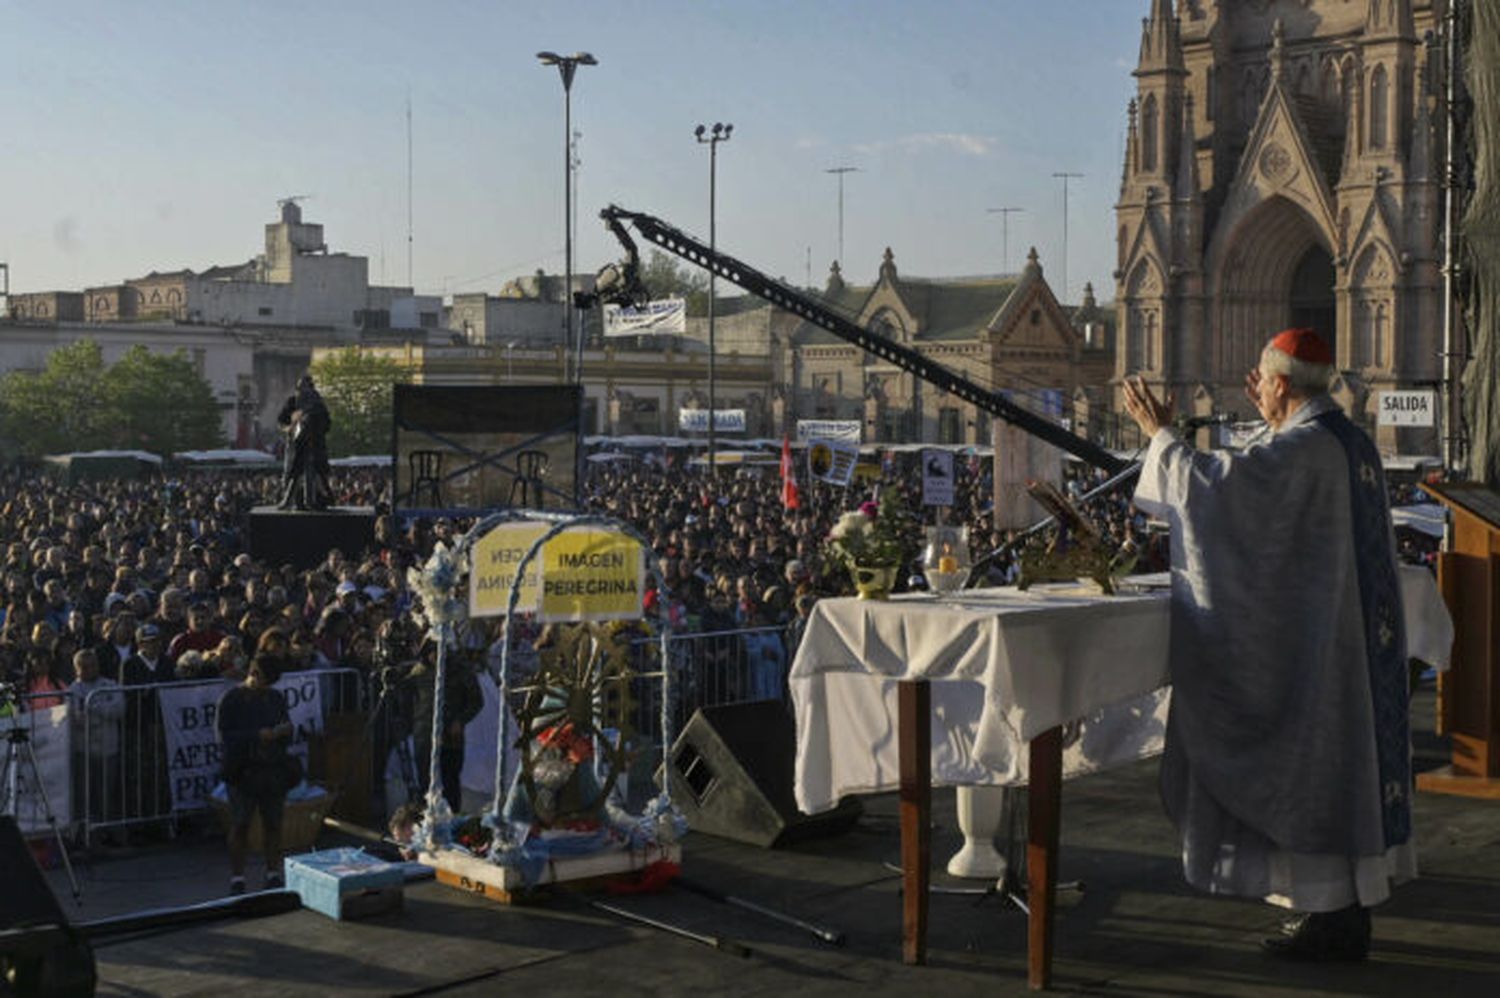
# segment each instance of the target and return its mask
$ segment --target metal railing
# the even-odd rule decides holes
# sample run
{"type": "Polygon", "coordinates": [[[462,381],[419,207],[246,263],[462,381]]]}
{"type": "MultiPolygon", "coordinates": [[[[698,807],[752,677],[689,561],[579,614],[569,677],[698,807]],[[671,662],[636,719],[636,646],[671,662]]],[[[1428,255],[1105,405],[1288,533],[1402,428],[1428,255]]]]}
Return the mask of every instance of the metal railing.
{"type": "MultiPolygon", "coordinates": [[[[787,700],[787,676],[795,650],[789,627],[778,626],[693,633],[673,633],[667,651],[674,674],[673,729],[680,732],[696,709],[762,700],[787,700]]],[[[660,705],[660,683],[641,683],[636,694],[640,719],[648,723],[637,727],[639,731],[655,731],[660,705]]],[[[641,639],[633,645],[639,660],[637,670],[645,680],[661,669],[659,644],[653,639],[641,639]]]]}
{"type": "MultiPolygon", "coordinates": [[[[21,695],[10,717],[0,713],[0,768],[0,780],[13,779],[20,789],[20,805],[31,810],[22,827],[34,832],[47,831],[31,783],[29,754],[3,736],[14,724],[25,727],[28,746],[36,752],[58,826],[89,841],[98,833],[155,826],[175,836],[179,819],[208,810],[210,793],[219,782],[219,744],[213,722],[219,696],[233,684],[224,680],[194,680],[145,685],[96,687],[80,697],[76,691],[21,695]],[[52,713],[52,700],[63,712],[52,713]]],[[[786,626],[674,634],[667,648],[668,664],[674,671],[672,725],[679,732],[697,708],[787,697],[786,679],[794,653],[794,631],[786,626]]],[[[285,674],[282,680],[316,684],[318,723],[298,735],[299,746],[327,729],[326,722],[334,714],[349,715],[348,724],[359,726],[374,755],[371,777],[379,785],[390,751],[409,731],[400,706],[388,700],[371,721],[376,699],[371,674],[344,668],[285,674]]],[[[633,681],[629,722],[639,744],[657,761],[666,749],[661,736],[662,649],[658,639],[644,636],[632,642],[633,681]]],[[[356,774],[328,769],[359,764],[353,758],[332,764],[326,752],[312,751],[303,757],[308,782],[343,784],[356,774]]],[[[18,803],[0,781],[0,812],[13,813],[18,803]]]]}
{"type": "MultiPolygon", "coordinates": [[[[26,732],[26,740],[0,739],[0,776],[8,785],[0,789],[0,810],[17,815],[26,831],[45,831],[40,799],[31,786],[39,778],[47,790],[47,804],[59,827],[89,837],[93,832],[156,824],[174,835],[179,817],[206,810],[219,780],[219,742],[213,722],[218,700],[234,681],[210,679],[124,686],[96,686],[79,697],[79,690],[19,696],[19,710],[9,718],[0,716],[0,733],[20,724],[26,732]]],[[[368,704],[367,676],[359,670],[345,668],[286,673],[280,681],[297,729],[292,751],[303,759],[307,781],[317,783],[329,780],[329,753],[311,750],[311,741],[328,731],[327,719],[336,714],[362,715],[368,704]]]]}

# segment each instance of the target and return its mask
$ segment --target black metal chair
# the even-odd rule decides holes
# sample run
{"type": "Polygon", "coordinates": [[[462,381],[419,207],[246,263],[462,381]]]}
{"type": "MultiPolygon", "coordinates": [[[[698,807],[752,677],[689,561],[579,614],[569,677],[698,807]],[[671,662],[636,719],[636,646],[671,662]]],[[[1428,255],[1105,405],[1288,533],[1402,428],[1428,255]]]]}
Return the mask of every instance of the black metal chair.
{"type": "Polygon", "coordinates": [[[409,453],[409,465],[411,485],[410,491],[411,501],[414,506],[420,506],[419,498],[425,493],[430,499],[429,508],[442,508],[441,492],[442,470],[444,456],[443,452],[434,450],[415,450],[409,453]]]}
{"type": "Polygon", "coordinates": [[[544,450],[524,450],[517,457],[517,473],[512,483],[508,501],[510,506],[517,507],[539,509],[543,507],[543,495],[542,478],[547,474],[549,466],[549,456],[544,450]]]}

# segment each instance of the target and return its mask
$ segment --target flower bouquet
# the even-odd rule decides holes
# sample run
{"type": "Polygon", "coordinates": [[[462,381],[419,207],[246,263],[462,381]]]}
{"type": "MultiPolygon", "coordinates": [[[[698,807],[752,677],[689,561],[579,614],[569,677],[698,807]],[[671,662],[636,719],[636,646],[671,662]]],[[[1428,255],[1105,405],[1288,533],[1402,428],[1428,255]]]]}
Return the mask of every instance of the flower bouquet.
{"type": "Polygon", "coordinates": [[[879,502],[867,501],[856,510],[842,515],[829,534],[828,547],[831,553],[848,568],[860,598],[883,599],[890,595],[901,567],[910,557],[912,546],[906,534],[904,510],[895,489],[886,488],[881,494],[879,502]]]}

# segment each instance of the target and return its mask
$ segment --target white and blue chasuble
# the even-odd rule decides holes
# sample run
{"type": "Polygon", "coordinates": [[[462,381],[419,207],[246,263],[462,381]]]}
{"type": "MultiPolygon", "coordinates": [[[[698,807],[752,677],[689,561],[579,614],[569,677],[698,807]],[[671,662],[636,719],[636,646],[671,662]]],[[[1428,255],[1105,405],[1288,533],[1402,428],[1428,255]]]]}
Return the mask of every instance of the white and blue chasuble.
{"type": "Polygon", "coordinates": [[[1161,770],[1162,801],[1182,834],[1185,876],[1191,884],[1207,891],[1259,897],[1302,911],[1330,911],[1352,904],[1374,905],[1388,897],[1391,881],[1414,877],[1406,649],[1385,485],[1378,454],[1368,437],[1345,418],[1331,397],[1306,400],[1268,441],[1239,453],[1193,451],[1166,428],[1152,438],[1135,498],[1136,506],[1171,523],[1173,596],[1170,653],[1173,697],[1161,770]]]}

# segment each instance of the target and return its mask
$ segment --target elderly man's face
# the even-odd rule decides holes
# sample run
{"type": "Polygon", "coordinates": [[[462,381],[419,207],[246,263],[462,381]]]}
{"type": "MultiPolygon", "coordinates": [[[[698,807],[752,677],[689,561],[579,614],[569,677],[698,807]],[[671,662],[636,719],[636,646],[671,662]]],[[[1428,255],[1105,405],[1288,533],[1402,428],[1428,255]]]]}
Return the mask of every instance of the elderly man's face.
{"type": "Polygon", "coordinates": [[[1290,404],[1289,381],[1285,375],[1267,374],[1263,360],[1257,372],[1259,376],[1255,387],[1257,399],[1257,408],[1273,429],[1279,428],[1289,414],[1290,404]]]}

